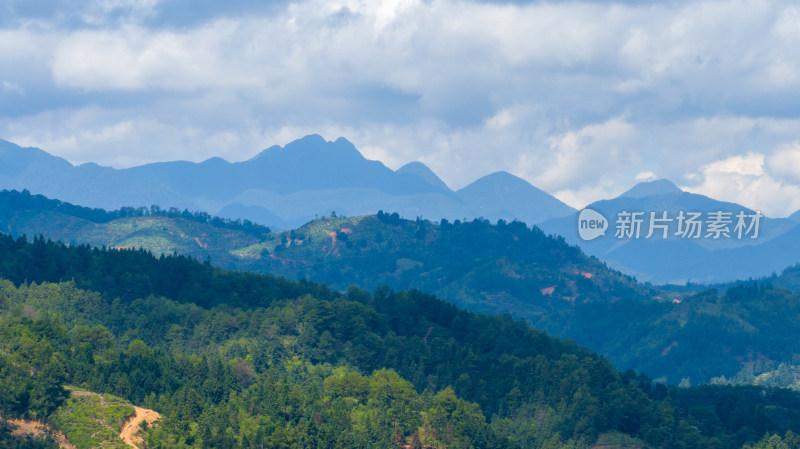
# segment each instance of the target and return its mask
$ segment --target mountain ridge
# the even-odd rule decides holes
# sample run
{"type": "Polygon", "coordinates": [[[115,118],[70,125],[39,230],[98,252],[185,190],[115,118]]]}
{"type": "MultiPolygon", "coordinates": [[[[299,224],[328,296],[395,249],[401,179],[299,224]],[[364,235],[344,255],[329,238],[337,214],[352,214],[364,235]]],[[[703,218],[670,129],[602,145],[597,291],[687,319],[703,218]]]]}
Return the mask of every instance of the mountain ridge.
{"type": "MultiPolygon", "coordinates": [[[[636,282],[559,238],[549,237],[518,222],[492,224],[485,220],[432,223],[426,220],[403,220],[395,213],[355,217],[321,217],[296,230],[273,232],[242,222],[225,222],[203,214],[184,211],[146,211],[132,208],[110,212],[88,209],[24,193],[0,192],[0,230],[15,235],[36,235],[35,241],[59,240],[73,247],[88,245],[126,251],[151,252],[155,255],[185,254],[219,267],[280,275],[290,279],[320,282],[342,292],[355,285],[367,289],[417,289],[434,293],[441,298],[472,311],[494,315],[509,314],[560,338],[570,338],[609,358],[618,368],[644,371],[664,382],[675,384],[688,376],[695,382],[706,382],[717,376],[733,377],[746,366],[755,351],[775,363],[793,363],[793,354],[800,353],[800,345],[784,337],[798,332],[800,295],[770,285],[797,289],[798,267],[786,270],[784,276],[753,282],[740,282],[720,287],[723,295],[700,285],[672,292],[636,282]]],[[[2,264],[21,279],[31,279],[30,274],[2,264]]]]}
{"type": "Polygon", "coordinates": [[[640,183],[617,197],[591,203],[585,208],[601,213],[609,222],[609,229],[604,236],[593,240],[583,240],[578,233],[578,212],[566,217],[548,220],[538,224],[545,232],[563,236],[569,243],[577,245],[588,253],[605,261],[611,266],[646,282],[683,284],[689,282],[716,283],[765,276],[800,262],[800,233],[800,225],[791,219],[760,216],[757,238],[753,239],[755,228],[751,229],[751,234],[740,239],[734,231],[739,212],[752,218],[757,212],[739,204],[717,200],[703,195],[683,191],[667,179],[640,183]],[[617,218],[626,213],[641,213],[640,237],[618,236],[617,218]],[[700,213],[701,231],[699,238],[687,238],[678,232],[678,216],[683,212],[687,218],[689,213],[700,213]],[[716,212],[729,213],[728,237],[709,238],[706,226],[716,212]],[[656,221],[667,214],[667,239],[658,233],[648,238],[651,222],[650,213],[655,213],[656,221]]]}
{"type": "Polygon", "coordinates": [[[274,144],[245,161],[231,162],[215,157],[200,162],[180,161],[158,162],[119,170],[94,164],[73,165],[40,149],[28,151],[9,142],[3,144],[10,149],[5,152],[4,171],[0,173],[0,188],[25,189],[78,204],[109,209],[157,205],[207,211],[212,214],[229,215],[233,212],[248,214],[237,218],[248,218],[276,228],[292,228],[335,210],[351,215],[374,213],[381,209],[396,211],[408,219],[420,216],[451,219],[483,216],[492,220],[514,218],[527,220],[554,217],[553,213],[569,213],[567,206],[521,179],[507,180],[536,193],[536,201],[506,206],[500,211],[493,200],[482,197],[465,201],[424,164],[412,162],[397,170],[391,170],[379,161],[367,160],[350,141],[342,137],[330,142],[317,134],[311,134],[280,147],[274,144]]]}
{"type": "MultiPolygon", "coordinates": [[[[273,145],[246,161],[230,162],[214,157],[201,162],[177,161],[156,163],[120,170],[88,163],[76,167],[39,149],[25,149],[4,140],[0,146],[0,188],[25,189],[77,204],[108,209],[156,205],[201,211],[231,219],[247,219],[277,229],[295,229],[316,218],[329,215],[362,216],[383,210],[396,212],[404,218],[449,219],[485,218],[493,222],[519,220],[553,234],[608,262],[612,267],[652,283],[724,282],[742,278],[765,276],[799,262],[793,251],[800,252],[800,224],[794,219],[762,218],[757,239],[697,239],[678,242],[671,227],[666,243],[644,238],[626,240],[613,238],[614,232],[593,241],[582,241],[577,234],[577,212],[554,197],[509,172],[495,172],[482,177],[454,192],[432,170],[416,161],[395,170],[365,158],[345,137],[331,142],[318,135],[309,135],[281,147],[273,145]]],[[[749,208],[680,190],[673,182],[664,179],[638,183],[620,196],[589,205],[612,219],[622,210],[644,212],[643,227],[650,224],[648,212],[668,212],[674,220],[679,211],[728,211],[734,218],[738,212],[755,213],[749,208]]]]}
{"type": "Polygon", "coordinates": [[[500,171],[484,176],[455,192],[464,202],[483,205],[478,209],[478,213],[486,213],[486,218],[492,208],[498,210],[502,218],[506,220],[520,219],[530,225],[536,224],[553,216],[565,216],[575,212],[573,208],[511,173],[500,171]],[[520,204],[531,204],[530,210],[516,213],[512,212],[520,204]]]}
{"type": "Polygon", "coordinates": [[[660,195],[672,193],[682,193],[683,191],[668,179],[658,179],[658,180],[639,182],[630,189],[618,196],[623,197],[638,198],[655,195],[660,195]]]}

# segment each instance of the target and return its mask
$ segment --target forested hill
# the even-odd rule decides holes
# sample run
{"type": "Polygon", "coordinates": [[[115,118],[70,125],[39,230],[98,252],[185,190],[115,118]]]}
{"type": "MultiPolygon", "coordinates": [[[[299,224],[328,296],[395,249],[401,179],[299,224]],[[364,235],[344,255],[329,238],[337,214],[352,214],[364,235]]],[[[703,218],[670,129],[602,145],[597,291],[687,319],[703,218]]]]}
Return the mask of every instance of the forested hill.
{"type": "MultiPolygon", "coordinates": [[[[112,211],[96,208],[89,208],[54,199],[48,198],[42,195],[33,195],[29,191],[4,190],[0,192],[0,219],[4,222],[6,232],[17,233],[17,225],[27,230],[26,226],[44,224],[36,221],[35,216],[42,220],[51,219],[55,216],[69,217],[80,222],[86,222],[96,224],[106,224],[114,220],[134,218],[159,218],[180,219],[202,224],[207,224],[213,227],[243,232],[257,237],[264,238],[270,234],[270,228],[254,223],[249,220],[236,220],[223,218],[203,212],[192,212],[186,209],[171,208],[163,209],[155,204],[148,208],[142,207],[125,207],[112,211]]],[[[53,228],[46,226],[42,226],[42,230],[48,230],[53,228]]]]}
{"type": "MultiPolygon", "coordinates": [[[[403,220],[393,213],[358,217],[322,217],[294,231],[260,234],[233,223],[228,227],[217,226],[218,220],[183,211],[163,214],[157,210],[107,212],[83,208],[25,193],[0,191],[0,226],[18,235],[43,235],[78,246],[82,243],[107,247],[144,248],[160,254],[189,254],[214,265],[278,274],[294,279],[310,279],[343,291],[352,283],[370,290],[384,284],[398,290],[418,288],[467,309],[488,313],[510,313],[553,335],[572,339],[608,357],[620,369],[632,368],[677,386],[685,377],[695,385],[723,375],[730,379],[755,362],[796,365],[800,348],[784,337],[800,332],[793,304],[800,304],[799,294],[773,289],[736,289],[728,296],[727,287],[711,294],[671,296],[638,283],[563,242],[518,222],[491,224],[482,220],[434,223],[423,220],[403,220]]],[[[173,271],[177,271],[196,288],[188,293],[190,300],[210,307],[226,295],[208,281],[221,273],[207,266],[195,274],[195,264],[170,256],[158,267],[150,265],[146,256],[140,267],[109,278],[101,272],[88,277],[68,273],[63,279],[75,279],[83,289],[116,288],[110,294],[130,299],[152,293],[178,299],[173,271]],[[124,287],[107,280],[132,277],[124,287]]],[[[61,278],[33,276],[34,270],[9,264],[4,273],[17,281],[61,278]]],[[[275,285],[268,288],[292,290],[302,285],[264,276],[258,283],[275,285]]],[[[264,295],[239,292],[242,301],[257,307],[264,295]]],[[[83,263],[65,270],[101,269],[105,264],[90,266],[83,263]]],[[[130,251],[111,253],[115,257],[134,257],[130,251]]],[[[791,280],[791,270],[773,285],[791,280]]],[[[320,290],[311,294],[325,298],[330,294],[320,290]]],[[[250,275],[227,273],[232,278],[250,275]]]]}
{"type": "Polygon", "coordinates": [[[5,417],[34,417],[47,420],[65,406],[63,385],[77,385],[98,393],[109,393],[160,412],[163,420],[145,432],[148,447],[418,447],[590,447],[597,439],[658,447],[736,448],[769,434],[800,430],[800,396],[789,391],[721,386],[683,389],[660,386],[632,373],[619,374],[607,361],[576,345],[554,339],[508,317],[478,316],[418,291],[377,290],[372,294],[354,287],[342,294],[315,283],[294,282],[271,276],[224,271],[183,256],[154,257],[145,251],[96,249],[0,236],[0,276],[9,280],[0,284],[0,412],[5,417]]]}
{"type": "Polygon", "coordinates": [[[491,224],[484,220],[433,223],[425,220],[403,220],[395,213],[356,217],[322,217],[294,231],[275,233],[246,221],[230,221],[200,213],[153,207],[146,209],[125,208],[115,211],[85,208],[25,192],[1,191],[0,196],[0,229],[13,235],[40,235],[67,243],[123,248],[144,248],[157,254],[179,252],[227,268],[282,275],[292,279],[312,279],[342,289],[354,284],[370,289],[384,284],[403,289],[414,287],[432,293],[471,310],[492,313],[511,313],[537,323],[545,314],[587,301],[609,301],[619,298],[650,298],[657,294],[639,285],[632,279],[610,270],[598,260],[587,257],[578,249],[518,222],[491,224]]]}

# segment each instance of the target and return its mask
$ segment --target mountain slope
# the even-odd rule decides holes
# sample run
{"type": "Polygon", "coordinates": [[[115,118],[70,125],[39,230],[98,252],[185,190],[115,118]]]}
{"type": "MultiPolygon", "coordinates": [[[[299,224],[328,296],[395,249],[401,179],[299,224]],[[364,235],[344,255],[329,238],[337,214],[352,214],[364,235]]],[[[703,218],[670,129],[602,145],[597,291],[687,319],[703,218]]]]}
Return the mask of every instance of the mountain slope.
{"type": "Polygon", "coordinates": [[[319,279],[343,290],[353,283],[369,289],[385,284],[398,288],[418,288],[436,293],[453,302],[478,311],[493,313],[512,313],[535,321],[549,311],[565,309],[574,302],[608,300],[619,297],[647,298],[650,292],[577,250],[519,222],[492,224],[484,221],[432,223],[424,220],[403,220],[396,214],[349,217],[323,217],[295,230],[277,233],[250,223],[224,221],[205,215],[178,211],[124,210],[109,212],[88,209],[26,193],[0,191],[0,229],[15,236],[41,234],[48,238],[69,243],[120,248],[144,248],[157,254],[179,252],[226,267],[279,274],[295,279],[319,279]]]}
{"type": "Polygon", "coordinates": [[[0,188],[27,190],[79,204],[110,209],[156,205],[191,209],[228,217],[246,219],[281,229],[298,227],[316,217],[329,214],[333,211],[347,215],[373,214],[380,210],[393,210],[408,218],[420,216],[434,219],[474,217],[539,220],[558,216],[566,206],[523,181],[513,177],[513,182],[504,181],[515,189],[499,209],[484,195],[465,195],[466,201],[449,189],[430,169],[418,162],[412,162],[394,172],[378,161],[368,160],[345,138],[327,142],[320,135],[309,135],[281,147],[273,145],[247,161],[231,163],[217,157],[198,163],[184,161],[162,162],[119,170],[94,164],[74,165],[35,148],[23,148],[0,140],[0,188]]]}
{"type": "Polygon", "coordinates": [[[642,280],[657,283],[684,283],[688,281],[711,283],[765,276],[800,261],[795,250],[800,249],[800,226],[792,220],[760,217],[757,239],[752,239],[753,232],[738,237],[734,230],[739,212],[751,215],[756,212],[738,204],[719,201],[705,196],[681,191],[667,179],[640,184],[616,198],[592,203],[587,208],[601,213],[609,222],[609,228],[604,237],[589,241],[582,240],[578,235],[578,213],[562,218],[545,221],[540,226],[545,232],[564,236],[567,242],[580,246],[584,251],[605,261],[612,267],[642,280]],[[621,212],[643,212],[640,238],[617,237],[615,224],[621,212]],[[700,238],[682,238],[678,233],[678,217],[681,212],[700,212],[703,229],[700,238]],[[706,238],[709,214],[719,212],[730,213],[730,238],[706,238]],[[660,229],[649,238],[650,212],[655,212],[658,219],[665,211],[669,219],[667,237],[663,238],[660,229]]]}
{"type": "Polygon", "coordinates": [[[471,205],[479,216],[492,220],[501,218],[508,221],[518,220],[532,225],[554,217],[563,217],[571,214],[576,211],[567,205],[523,180],[506,172],[497,172],[479,179],[456,192],[459,198],[467,204],[471,205]]]}
{"type": "Polygon", "coordinates": [[[444,191],[449,191],[449,188],[432,170],[422,163],[417,161],[413,161],[396,170],[396,173],[404,175],[410,175],[422,179],[433,186],[444,191]]]}
{"type": "Polygon", "coordinates": [[[737,448],[775,432],[800,431],[800,395],[788,391],[746,387],[666,388],[632,372],[618,374],[604,359],[569,342],[562,342],[506,317],[488,317],[467,313],[420,291],[392,292],[382,288],[373,294],[352,287],[345,295],[308,282],[290,282],[269,276],[227,272],[178,256],[155,258],[141,251],[92,250],[84,246],[70,247],[38,239],[31,243],[0,236],[0,275],[15,282],[0,281],[0,330],[13,329],[0,343],[0,390],[13,401],[0,400],[2,414],[49,417],[65,402],[64,382],[79,383],[155,410],[163,416],[157,425],[146,430],[145,440],[150,447],[291,447],[292,442],[303,441],[302,447],[406,447],[459,448],[588,447],[597,442],[641,440],[653,448],[692,447],[737,448]],[[26,390],[25,385],[41,399],[31,403],[19,402],[26,390]]]}
{"type": "MultiPolygon", "coordinates": [[[[492,225],[484,221],[433,224],[424,220],[407,221],[394,214],[345,218],[324,217],[295,230],[277,233],[185,213],[175,215],[129,215],[88,210],[31,195],[7,193],[0,195],[0,228],[10,227],[16,235],[43,233],[47,237],[75,243],[88,242],[99,246],[144,248],[159,254],[176,252],[190,254],[219,266],[284,275],[292,279],[313,279],[343,290],[354,284],[371,290],[384,284],[397,289],[418,288],[435,293],[444,299],[471,310],[487,313],[510,313],[554,335],[572,339],[602,353],[621,368],[642,370],[674,384],[687,376],[697,383],[719,375],[734,376],[755,350],[779,362],[792,357],[784,351],[773,352],[772,336],[761,320],[745,326],[770,335],[753,346],[740,343],[747,337],[739,325],[716,325],[714,314],[691,312],[696,321],[685,322],[686,313],[698,302],[678,302],[682,296],[644,287],[567,244],[516,222],[492,225]],[[712,353],[691,350],[702,329],[715,329],[701,337],[712,353]]],[[[724,310],[725,323],[747,322],[752,314],[739,306],[724,310]]],[[[698,310],[717,310],[712,297],[703,297],[698,310]]]]}
{"type": "Polygon", "coordinates": [[[137,177],[114,169],[93,164],[73,166],[67,161],[35,148],[24,148],[0,139],[0,187],[8,189],[27,190],[91,207],[118,208],[129,206],[148,206],[154,204],[167,204],[174,207],[198,209],[196,205],[186,198],[172,191],[166,186],[158,182],[145,182],[137,177]]]}
{"type": "Polygon", "coordinates": [[[663,179],[646,182],[640,182],[630,189],[618,196],[621,198],[642,198],[655,195],[659,195],[678,194],[682,192],[675,184],[668,180],[663,179]]]}
{"type": "Polygon", "coordinates": [[[388,194],[415,194],[432,192],[437,189],[416,177],[394,172],[379,162],[366,160],[351,143],[342,137],[330,143],[317,134],[307,136],[281,147],[273,146],[244,162],[229,163],[217,157],[198,164],[189,162],[166,162],[146,165],[122,170],[156,182],[165,183],[173,190],[189,198],[208,198],[216,200],[228,199],[250,189],[259,189],[284,194],[307,190],[320,190],[350,188],[364,188],[375,189],[388,194]]]}

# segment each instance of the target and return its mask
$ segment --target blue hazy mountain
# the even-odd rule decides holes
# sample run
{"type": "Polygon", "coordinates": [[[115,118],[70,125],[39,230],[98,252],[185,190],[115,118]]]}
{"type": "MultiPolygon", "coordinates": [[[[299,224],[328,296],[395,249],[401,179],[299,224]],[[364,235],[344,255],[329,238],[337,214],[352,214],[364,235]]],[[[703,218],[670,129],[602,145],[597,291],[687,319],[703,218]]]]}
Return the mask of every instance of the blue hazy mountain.
{"type": "Polygon", "coordinates": [[[648,182],[641,182],[619,196],[622,198],[642,198],[655,195],[659,195],[678,194],[682,193],[681,189],[677,187],[674,183],[666,179],[661,179],[648,182]]]}
{"type": "Polygon", "coordinates": [[[550,218],[567,216],[575,212],[575,210],[549,194],[535,187],[526,181],[507,172],[500,171],[481,178],[456,192],[459,198],[467,204],[472,205],[478,215],[492,219],[501,218],[509,221],[515,219],[531,224],[539,223],[550,218]]]}
{"type": "Polygon", "coordinates": [[[409,175],[423,180],[434,187],[443,191],[450,191],[449,187],[428,167],[419,161],[413,161],[396,170],[396,173],[403,175],[409,175]]]}
{"type": "Polygon", "coordinates": [[[577,211],[521,179],[505,172],[492,173],[455,192],[423,163],[413,162],[395,171],[376,161],[367,160],[346,138],[328,142],[318,135],[310,135],[281,147],[270,147],[248,160],[232,163],[216,157],[199,163],[183,161],[157,163],[119,170],[90,163],[77,166],[37,148],[24,148],[0,139],[0,188],[26,190],[80,205],[110,209],[156,205],[190,209],[234,219],[243,218],[278,229],[294,229],[319,216],[332,214],[355,216],[385,211],[396,212],[405,218],[452,219],[483,217],[493,221],[515,219],[540,226],[545,232],[559,235],[622,272],[656,283],[693,281],[713,283],[768,275],[800,261],[800,212],[787,219],[761,218],[758,239],[683,239],[674,235],[674,221],[666,239],[644,237],[649,226],[649,212],[666,212],[673,218],[681,211],[709,212],[754,213],[746,207],[683,191],[666,179],[639,184],[616,198],[594,202],[588,207],[614,219],[620,211],[644,212],[641,239],[616,239],[612,228],[603,237],[587,242],[577,237],[577,211]]]}
{"type": "Polygon", "coordinates": [[[162,183],[185,196],[224,200],[251,189],[260,189],[282,194],[287,194],[307,190],[322,190],[352,188],[374,189],[386,193],[400,195],[427,193],[439,190],[418,177],[393,171],[377,161],[368,160],[346,139],[340,138],[333,142],[326,142],[320,135],[310,135],[288,144],[284,147],[273,146],[244,162],[229,163],[219,158],[213,158],[200,163],[180,161],[149,164],[124,170],[147,179],[162,183]]]}
{"type": "Polygon", "coordinates": [[[353,144],[343,138],[328,142],[319,135],[309,135],[283,146],[271,146],[245,162],[230,162],[215,157],[199,163],[185,161],[159,162],[121,170],[90,164],[74,166],[67,161],[35,148],[23,148],[5,141],[0,146],[0,188],[23,189],[82,205],[112,209],[128,206],[136,207],[157,204],[163,207],[189,208],[229,218],[244,218],[278,229],[295,228],[319,216],[335,213],[349,216],[375,213],[379,210],[394,212],[408,218],[450,219],[484,217],[491,220],[516,218],[531,223],[572,213],[572,209],[521,179],[503,173],[487,176],[492,182],[478,182],[456,194],[436,174],[420,162],[413,162],[395,171],[376,161],[366,159],[353,144]]]}
{"type": "MultiPolygon", "coordinates": [[[[779,219],[764,217],[760,218],[758,238],[752,239],[753,231],[749,234],[743,232],[740,240],[733,231],[737,222],[736,214],[754,215],[755,211],[738,204],[720,201],[701,195],[682,191],[667,179],[638,184],[614,199],[597,201],[586,207],[601,213],[612,224],[605,236],[589,241],[581,240],[578,235],[578,213],[563,218],[548,220],[539,225],[545,232],[564,236],[567,242],[578,245],[586,252],[604,260],[612,267],[645,281],[657,283],[681,283],[689,281],[709,283],[768,276],[800,261],[800,223],[787,218],[779,219]],[[707,219],[709,213],[721,212],[730,214],[731,238],[706,238],[708,229],[703,228],[700,238],[687,238],[677,235],[677,216],[681,212],[700,212],[703,220],[707,219]],[[621,212],[643,212],[640,238],[618,238],[613,224],[621,212]],[[667,238],[658,230],[648,239],[651,212],[655,212],[658,219],[665,212],[672,221],[668,222],[667,238]]],[[[750,218],[745,223],[750,224],[750,218]]]]}
{"type": "Polygon", "coordinates": [[[91,207],[114,209],[126,206],[149,206],[153,204],[167,204],[172,207],[196,209],[197,207],[191,200],[170,190],[167,186],[159,182],[147,182],[127,172],[90,163],[74,166],[64,159],[53,156],[37,148],[24,148],[4,140],[0,139],[0,187],[7,189],[25,189],[51,197],[91,207]]]}

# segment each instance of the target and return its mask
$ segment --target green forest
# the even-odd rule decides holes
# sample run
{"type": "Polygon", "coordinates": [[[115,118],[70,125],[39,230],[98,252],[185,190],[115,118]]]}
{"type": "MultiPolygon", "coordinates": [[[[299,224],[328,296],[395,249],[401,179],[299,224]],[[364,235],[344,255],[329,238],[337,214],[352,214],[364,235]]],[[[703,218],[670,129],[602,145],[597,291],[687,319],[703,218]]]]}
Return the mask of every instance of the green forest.
{"type": "MultiPolygon", "coordinates": [[[[800,344],[790,337],[800,332],[799,270],[796,266],[768,279],[713,286],[690,285],[680,289],[667,289],[639,283],[565,243],[521,222],[453,221],[404,220],[395,212],[356,217],[321,217],[294,231],[273,232],[245,222],[227,221],[188,211],[128,208],[110,212],[76,206],[25,192],[0,192],[0,226],[13,235],[43,235],[76,246],[83,244],[111,248],[142,248],[156,255],[185,254],[219,267],[284,276],[290,280],[314,280],[342,292],[354,284],[371,292],[384,285],[396,290],[419,289],[471,311],[489,314],[508,314],[556,337],[572,340],[608,358],[617,369],[644,372],[661,382],[677,385],[684,381],[694,385],[712,382],[790,386],[800,381],[800,344]]],[[[114,290],[108,294],[124,297],[145,297],[153,290],[172,298],[170,273],[130,272],[125,276],[141,276],[143,281],[126,284],[129,291],[114,290]]],[[[184,300],[211,307],[226,293],[212,295],[200,290],[187,293],[184,300]]],[[[110,287],[76,274],[80,289],[94,290],[110,287]]],[[[9,267],[3,275],[20,283],[31,276],[9,267]]],[[[268,277],[276,288],[294,289],[291,282],[268,277]]],[[[258,305],[258,297],[239,298],[251,305],[258,305]]],[[[324,297],[329,293],[315,292],[314,297],[324,297]]],[[[265,280],[252,281],[264,287],[265,280]]]]}
{"type": "MultiPolygon", "coordinates": [[[[586,447],[617,434],[654,448],[732,448],[769,443],[777,438],[790,445],[800,429],[800,395],[788,389],[723,385],[668,387],[633,371],[617,372],[608,360],[571,342],[558,340],[506,315],[486,316],[468,312],[421,291],[376,288],[372,293],[355,287],[339,292],[317,283],[289,281],[276,276],[226,271],[181,255],[156,257],[144,250],[101,249],[4,236],[0,238],[0,397],[1,416],[42,420],[69,434],[81,434],[80,425],[67,426],[63,417],[69,416],[70,392],[78,389],[113,396],[159,413],[163,418],[142,431],[148,448],[188,447],[383,448],[399,447],[474,448],[529,448],[586,447]]],[[[0,428],[0,436],[22,447],[52,447],[53,441],[22,440],[10,435],[6,427],[0,428]]]]}

